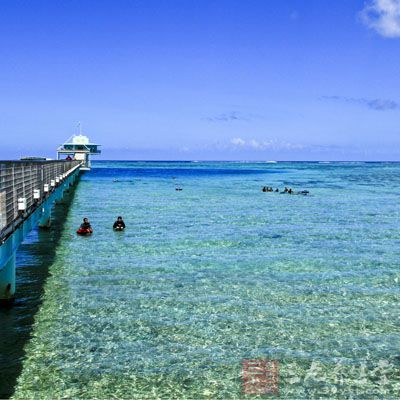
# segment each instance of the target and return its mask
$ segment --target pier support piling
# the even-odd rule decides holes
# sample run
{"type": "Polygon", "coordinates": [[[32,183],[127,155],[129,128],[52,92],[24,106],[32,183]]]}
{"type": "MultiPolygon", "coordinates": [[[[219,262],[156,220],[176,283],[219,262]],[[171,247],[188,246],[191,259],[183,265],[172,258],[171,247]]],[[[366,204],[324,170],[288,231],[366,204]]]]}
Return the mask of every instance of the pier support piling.
{"type": "Polygon", "coordinates": [[[61,188],[61,186],[56,194],[55,200],[55,204],[61,204],[65,201],[63,200],[64,194],[64,188],[61,188]]]}
{"type": "Polygon", "coordinates": [[[5,304],[10,302],[13,300],[16,288],[16,255],[17,254],[13,253],[8,261],[0,271],[0,303],[5,304]]]}
{"type": "Polygon", "coordinates": [[[39,228],[43,228],[47,229],[50,228],[51,224],[51,209],[49,206],[45,205],[42,209],[42,216],[40,217],[38,225],[39,225],[39,228]]]}

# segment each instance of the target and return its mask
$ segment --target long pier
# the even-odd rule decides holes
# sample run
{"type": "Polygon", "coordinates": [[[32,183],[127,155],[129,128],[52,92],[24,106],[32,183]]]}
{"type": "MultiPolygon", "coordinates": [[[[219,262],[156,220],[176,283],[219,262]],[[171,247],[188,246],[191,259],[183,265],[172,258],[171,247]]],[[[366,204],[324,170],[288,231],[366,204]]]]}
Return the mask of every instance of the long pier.
{"type": "Polygon", "coordinates": [[[16,289],[16,253],[19,246],[31,230],[38,225],[43,228],[51,227],[51,210],[54,204],[62,201],[64,195],[74,184],[79,176],[80,170],[84,163],[80,161],[64,161],[0,161],[0,303],[8,303],[13,300],[16,289]]]}

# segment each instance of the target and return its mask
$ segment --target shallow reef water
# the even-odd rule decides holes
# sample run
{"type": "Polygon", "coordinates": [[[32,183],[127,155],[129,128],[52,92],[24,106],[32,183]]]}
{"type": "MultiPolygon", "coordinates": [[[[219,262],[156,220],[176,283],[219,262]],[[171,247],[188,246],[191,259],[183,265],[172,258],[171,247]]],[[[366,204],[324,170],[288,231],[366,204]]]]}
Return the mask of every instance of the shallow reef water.
{"type": "Polygon", "coordinates": [[[400,229],[400,163],[282,163],[96,162],[92,171],[82,176],[66,219],[44,289],[41,305],[34,318],[32,338],[25,345],[25,356],[14,394],[14,399],[93,398],[253,398],[243,392],[242,364],[245,359],[269,359],[279,361],[279,397],[291,399],[310,398],[400,398],[400,229]],[[89,217],[95,231],[91,237],[79,237],[74,233],[84,216],[89,217]],[[311,192],[307,196],[261,192],[263,185],[311,192]],[[127,225],[125,232],[113,232],[111,223],[121,214],[127,225]]]}

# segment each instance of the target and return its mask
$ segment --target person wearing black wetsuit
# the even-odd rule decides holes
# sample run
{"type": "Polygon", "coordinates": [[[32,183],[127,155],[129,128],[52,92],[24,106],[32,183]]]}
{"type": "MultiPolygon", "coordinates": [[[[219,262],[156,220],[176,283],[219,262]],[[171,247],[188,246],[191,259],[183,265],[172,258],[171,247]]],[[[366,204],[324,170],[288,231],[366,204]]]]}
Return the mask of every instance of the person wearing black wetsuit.
{"type": "Polygon", "coordinates": [[[124,230],[125,228],[125,224],[121,216],[120,215],[114,223],[113,228],[115,230],[124,230]]]}

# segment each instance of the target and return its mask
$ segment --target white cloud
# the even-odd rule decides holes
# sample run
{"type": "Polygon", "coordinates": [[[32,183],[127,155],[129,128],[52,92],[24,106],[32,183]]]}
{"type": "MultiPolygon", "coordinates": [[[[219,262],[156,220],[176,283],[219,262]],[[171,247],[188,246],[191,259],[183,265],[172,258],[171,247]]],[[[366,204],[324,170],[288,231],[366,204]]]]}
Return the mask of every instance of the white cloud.
{"type": "Polygon", "coordinates": [[[234,138],[231,140],[231,144],[232,144],[236,146],[244,146],[246,143],[243,139],[239,138],[234,138]]]}
{"type": "Polygon", "coordinates": [[[255,149],[258,149],[263,147],[262,144],[257,141],[253,139],[251,140],[250,140],[248,144],[249,144],[249,146],[255,149]]]}
{"type": "Polygon", "coordinates": [[[247,141],[241,138],[233,138],[230,143],[233,145],[233,148],[246,148],[259,151],[268,149],[273,150],[290,150],[303,149],[305,146],[301,144],[296,144],[288,142],[275,139],[270,139],[262,141],[251,139],[247,141]]]}
{"type": "Polygon", "coordinates": [[[361,20],[368,28],[373,29],[383,36],[393,38],[400,37],[400,0],[369,0],[365,5],[364,9],[360,13],[361,20]]]}

